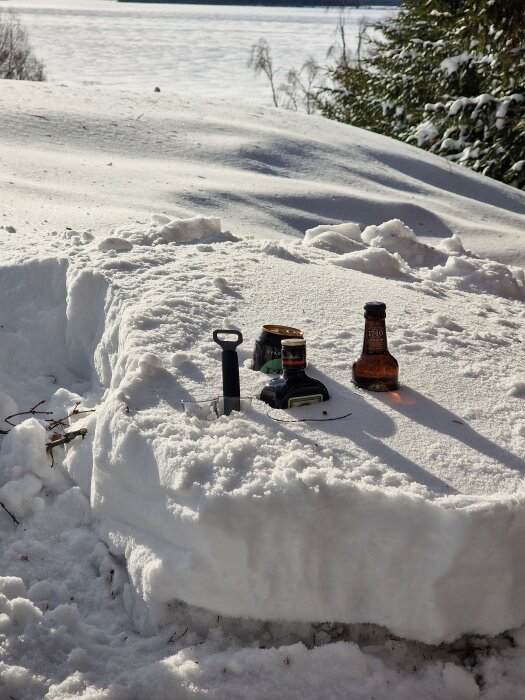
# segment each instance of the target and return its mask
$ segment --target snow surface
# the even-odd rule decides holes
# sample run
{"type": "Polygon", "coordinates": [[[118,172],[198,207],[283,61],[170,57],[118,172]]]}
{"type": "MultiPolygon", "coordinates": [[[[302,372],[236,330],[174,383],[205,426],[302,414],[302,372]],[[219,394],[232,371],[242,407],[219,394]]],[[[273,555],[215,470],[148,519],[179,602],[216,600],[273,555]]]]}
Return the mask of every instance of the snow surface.
{"type": "Polygon", "coordinates": [[[29,87],[16,81],[6,81],[0,94],[2,140],[0,190],[2,205],[0,225],[37,232],[67,226],[98,236],[115,225],[148,223],[150,215],[159,213],[182,218],[197,215],[220,218],[227,229],[235,226],[235,235],[302,241],[305,231],[320,224],[357,222],[362,228],[400,218],[426,244],[458,233],[466,248],[483,257],[515,265],[524,265],[523,226],[525,210],[522,193],[405,144],[324,119],[239,103],[190,98],[165,93],[146,95],[95,88],[89,90],[44,84],[29,87]],[[17,206],[21,196],[25,206],[17,206]]]}
{"type": "Polygon", "coordinates": [[[35,409],[5,424],[0,451],[0,558],[0,692],[7,698],[235,698],[517,698],[524,692],[525,600],[523,563],[525,436],[523,194],[401,143],[317,118],[213,101],[6,82],[1,87],[1,206],[0,417],[35,409]],[[208,422],[184,416],[179,401],[216,397],[221,391],[220,350],[211,338],[213,328],[240,328],[245,340],[240,349],[242,395],[255,397],[266,378],[250,370],[251,352],[262,323],[287,323],[305,330],[311,374],[326,382],[332,398],[325,404],[281,413],[253,400],[249,411],[208,422]],[[390,348],[401,364],[401,391],[379,396],[354,389],[350,366],[361,345],[364,301],[385,299],[390,348]],[[82,428],[88,434],[45,455],[51,437],[82,428]]]}
{"type": "MultiPolygon", "coordinates": [[[[266,76],[255,77],[252,69],[247,66],[251,48],[263,36],[270,45],[277,86],[285,81],[287,71],[293,68],[299,70],[310,57],[324,66],[330,46],[335,43],[341,9],[333,7],[286,7],[236,6],[117,2],[112,0],[2,0],[0,8],[15,10],[27,31],[36,55],[44,62],[47,81],[71,85],[100,85],[151,92],[156,87],[190,95],[246,100],[267,105],[272,104],[271,92],[266,76]]],[[[346,12],[345,25],[347,47],[356,46],[361,21],[372,24],[397,11],[394,7],[351,8],[346,12]]]]}

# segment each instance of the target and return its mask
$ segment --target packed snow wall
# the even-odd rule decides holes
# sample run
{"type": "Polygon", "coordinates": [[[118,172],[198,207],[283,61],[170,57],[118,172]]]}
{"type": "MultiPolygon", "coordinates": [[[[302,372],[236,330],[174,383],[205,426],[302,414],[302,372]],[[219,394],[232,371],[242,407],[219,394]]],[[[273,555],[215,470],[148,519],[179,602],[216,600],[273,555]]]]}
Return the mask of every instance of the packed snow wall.
{"type": "Polygon", "coordinates": [[[14,483],[32,470],[37,480],[10,494],[21,508],[36,509],[44,488],[52,488],[56,478],[73,478],[90,498],[101,533],[114,555],[126,561],[130,579],[125,598],[139,628],[145,633],[169,621],[171,602],[179,600],[226,615],[285,621],[375,622],[402,636],[432,643],[452,639],[466,632],[495,634],[525,621],[523,545],[525,534],[523,366],[523,278],[519,271],[469,255],[455,236],[436,248],[422,244],[398,221],[362,230],[354,224],[313,228],[299,244],[240,240],[222,230],[219,219],[172,220],[157,216],[149,226],[118,230],[102,240],[70,236],[74,254],[59,260],[17,263],[1,278],[13,292],[9,312],[5,311],[0,366],[6,378],[6,415],[46,397],[49,408],[64,411],[78,400],[96,410],[74,421],[88,430],[85,440],[72,443],[53,468],[41,461],[36,475],[33,456],[44,446],[43,430],[35,416],[5,437],[0,456],[14,483]],[[263,322],[281,322],[303,328],[308,345],[309,372],[325,381],[332,397],[328,403],[279,413],[254,400],[249,410],[207,422],[183,415],[180,401],[218,396],[221,390],[220,350],[211,338],[213,328],[241,328],[246,341],[239,349],[242,393],[255,398],[266,378],[250,369],[251,352],[263,322]],[[374,395],[353,389],[350,364],[362,341],[362,304],[373,297],[387,300],[390,349],[400,360],[402,388],[390,395],[374,395]]]}
{"type": "MultiPolygon", "coordinates": [[[[129,600],[139,626],[145,631],[167,622],[167,604],[177,599],[227,615],[290,621],[376,622],[398,634],[428,642],[446,641],[466,632],[494,634],[525,620],[524,567],[520,553],[525,531],[522,446],[525,429],[508,425],[508,411],[521,410],[518,360],[524,351],[517,341],[523,326],[523,283],[517,271],[469,256],[455,237],[436,249],[419,243],[411,231],[398,222],[361,231],[354,225],[313,229],[302,245],[241,241],[221,231],[219,220],[170,221],[159,216],[148,229],[121,230],[98,245],[107,287],[104,328],[93,354],[93,375],[102,388],[93,444],[92,506],[111,551],[126,560],[134,594],[129,600]],[[240,327],[246,339],[240,350],[242,392],[255,397],[265,378],[249,370],[251,351],[262,322],[286,322],[306,330],[311,371],[326,382],[332,397],[326,408],[330,421],[317,423],[319,408],[304,407],[285,417],[254,401],[248,412],[207,422],[182,415],[180,400],[211,397],[220,393],[220,351],[210,338],[214,327],[240,327]],[[401,361],[403,388],[395,396],[368,395],[351,388],[351,360],[361,341],[361,304],[370,298],[387,299],[392,349],[401,361]],[[479,394],[494,396],[489,405],[480,405],[479,394]],[[499,369],[490,370],[497,354],[499,369]]],[[[82,471],[81,447],[65,460],[72,474],[82,471]]]]}

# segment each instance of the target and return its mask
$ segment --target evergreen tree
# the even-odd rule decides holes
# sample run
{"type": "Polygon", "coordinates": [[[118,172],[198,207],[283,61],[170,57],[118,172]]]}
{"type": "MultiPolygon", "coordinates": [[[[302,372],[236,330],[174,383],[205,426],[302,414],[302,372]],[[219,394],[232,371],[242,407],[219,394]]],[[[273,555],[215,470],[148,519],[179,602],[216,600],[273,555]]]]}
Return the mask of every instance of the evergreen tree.
{"type": "Polygon", "coordinates": [[[367,56],[350,61],[343,52],[334,67],[329,70],[330,85],[317,92],[317,103],[322,113],[329,117],[388,135],[418,145],[485,174],[525,190],[525,4],[523,0],[405,0],[398,14],[374,27],[379,32],[369,42],[367,56]]]}

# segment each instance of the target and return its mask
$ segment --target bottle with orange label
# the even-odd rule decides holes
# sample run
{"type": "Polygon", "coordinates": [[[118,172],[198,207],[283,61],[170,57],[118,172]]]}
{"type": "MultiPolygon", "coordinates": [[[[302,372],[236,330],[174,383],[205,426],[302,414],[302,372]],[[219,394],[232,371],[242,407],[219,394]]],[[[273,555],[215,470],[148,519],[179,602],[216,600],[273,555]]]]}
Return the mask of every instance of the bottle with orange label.
{"type": "Polygon", "coordinates": [[[260,399],[268,404],[273,408],[284,409],[325,401],[329,398],[328,391],[322,382],[311,377],[306,374],[306,342],[303,338],[282,339],[281,346],[282,374],[268,382],[262,390],[260,399]]]}
{"type": "Polygon", "coordinates": [[[386,304],[382,302],[367,302],[364,307],[365,327],[362,353],[353,364],[352,374],[354,382],[358,387],[372,391],[392,391],[399,388],[398,377],[398,361],[388,352],[385,318],[386,318],[386,304]]]}

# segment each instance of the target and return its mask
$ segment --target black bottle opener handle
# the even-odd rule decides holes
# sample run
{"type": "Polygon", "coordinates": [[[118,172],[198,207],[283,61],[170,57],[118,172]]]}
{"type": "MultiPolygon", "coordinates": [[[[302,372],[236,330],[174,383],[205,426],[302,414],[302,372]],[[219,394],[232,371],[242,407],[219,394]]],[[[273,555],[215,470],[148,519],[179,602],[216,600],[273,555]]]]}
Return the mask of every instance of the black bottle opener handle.
{"type": "Polygon", "coordinates": [[[213,331],[213,339],[222,349],[222,373],[223,383],[224,411],[225,415],[229,415],[232,410],[240,411],[240,386],[238,357],[236,349],[243,341],[243,337],[241,331],[233,330],[218,329],[213,331]],[[219,334],[235,336],[237,340],[224,340],[219,338],[219,334]]]}
{"type": "Polygon", "coordinates": [[[243,337],[241,332],[237,330],[231,330],[219,329],[213,331],[213,339],[216,343],[220,345],[223,350],[235,350],[243,341],[243,337]],[[234,341],[230,340],[223,340],[219,338],[219,334],[232,335],[236,336],[237,340],[234,341]]]}

